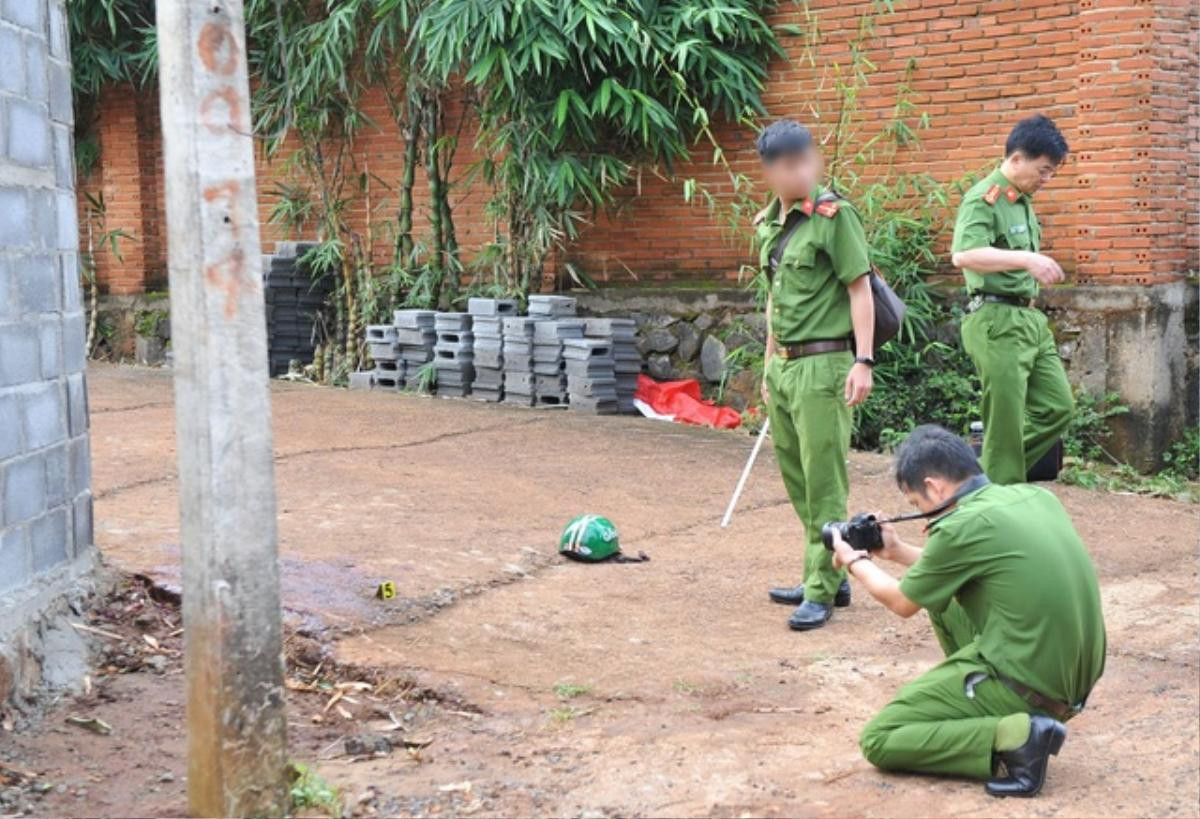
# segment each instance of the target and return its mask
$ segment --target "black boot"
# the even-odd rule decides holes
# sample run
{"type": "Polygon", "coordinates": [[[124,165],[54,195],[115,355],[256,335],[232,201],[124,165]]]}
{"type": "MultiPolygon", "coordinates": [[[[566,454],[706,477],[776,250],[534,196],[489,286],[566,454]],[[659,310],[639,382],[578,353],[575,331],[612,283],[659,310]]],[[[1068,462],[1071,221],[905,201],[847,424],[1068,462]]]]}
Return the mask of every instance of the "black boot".
{"type": "Polygon", "coordinates": [[[810,601],[804,601],[793,613],[789,619],[788,624],[791,629],[800,631],[811,630],[822,627],[832,617],[833,606],[828,604],[821,604],[810,601]]]}
{"type": "MultiPolygon", "coordinates": [[[[798,605],[804,602],[804,584],[793,587],[781,587],[769,589],[769,597],[772,602],[790,605],[798,605]]],[[[839,586],[834,599],[834,606],[839,607],[848,607],[851,602],[851,591],[849,581],[844,579],[839,586]]]]}
{"type": "Polygon", "coordinates": [[[996,756],[1005,766],[1007,778],[988,781],[986,791],[993,796],[1033,797],[1039,793],[1044,784],[1050,755],[1058,754],[1066,737],[1066,725],[1047,716],[1031,716],[1030,735],[1026,743],[1019,748],[1011,751],[997,752],[996,756]]]}

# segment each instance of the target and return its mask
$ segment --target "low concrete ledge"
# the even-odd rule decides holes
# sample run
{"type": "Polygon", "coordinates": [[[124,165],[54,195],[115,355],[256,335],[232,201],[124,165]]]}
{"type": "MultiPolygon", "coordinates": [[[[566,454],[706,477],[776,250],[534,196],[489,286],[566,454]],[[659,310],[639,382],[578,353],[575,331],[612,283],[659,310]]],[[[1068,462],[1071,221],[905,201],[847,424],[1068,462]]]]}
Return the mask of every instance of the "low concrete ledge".
{"type": "Polygon", "coordinates": [[[23,587],[11,590],[0,597],[0,705],[11,705],[21,712],[43,701],[41,695],[81,690],[83,676],[89,671],[89,640],[69,625],[85,610],[88,599],[106,590],[112,582],[110,576],[99,566],[99,552],[91,546],[74,559],[38,575],[23,587]]]}
{"type": "Polygon", "coordinates": [[[603,288],[578,294],[578,305],[581,313],[603,315],[619,312],[661,314],[674,316],[695,315],[717,311],[747,312],[756,309],[754,291],[743,288],[700,288],[627,287],[623,288],[603,288]]]}

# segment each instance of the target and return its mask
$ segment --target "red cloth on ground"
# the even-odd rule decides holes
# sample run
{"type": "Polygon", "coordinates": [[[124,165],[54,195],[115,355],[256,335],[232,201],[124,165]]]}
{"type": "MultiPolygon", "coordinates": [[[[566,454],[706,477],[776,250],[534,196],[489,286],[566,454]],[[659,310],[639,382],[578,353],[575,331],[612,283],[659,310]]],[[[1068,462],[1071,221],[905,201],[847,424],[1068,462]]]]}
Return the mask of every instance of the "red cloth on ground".
{"type": "Polygon", "coordinates": [[[701,400],[700,385],[696,379],[659,382],[645,375],[639,375],[638,386],[635,396],[660,414],[673,415],[677,422],[728,429],[737,428],[741,423],[741,415],[730,407],[717,406],[713,402],[701,400]]]}

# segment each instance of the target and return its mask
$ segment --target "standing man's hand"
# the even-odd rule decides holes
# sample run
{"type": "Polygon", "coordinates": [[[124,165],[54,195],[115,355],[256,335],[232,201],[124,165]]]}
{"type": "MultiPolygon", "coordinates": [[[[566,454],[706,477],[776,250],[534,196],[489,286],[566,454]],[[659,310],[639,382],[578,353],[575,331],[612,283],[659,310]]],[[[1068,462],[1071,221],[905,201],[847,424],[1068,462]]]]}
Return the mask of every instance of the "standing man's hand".
{"type": "Polygon", "coordinates": [[[1051,257],[1038,253],[1030,252],[1026,260],[1024,266],[1031,276],[1043,285],[1050,286],[1065,280],[1065,275],[1060,265],[1051,257]]]}
{"type": "Polygon", "coordinates": [[[844,396],[848,406],[853,407],[866,400],[873,388],[873,375],[872,368],[864,363],[858,362],[853,365],[848,374],[845,383],[844,396]]]}

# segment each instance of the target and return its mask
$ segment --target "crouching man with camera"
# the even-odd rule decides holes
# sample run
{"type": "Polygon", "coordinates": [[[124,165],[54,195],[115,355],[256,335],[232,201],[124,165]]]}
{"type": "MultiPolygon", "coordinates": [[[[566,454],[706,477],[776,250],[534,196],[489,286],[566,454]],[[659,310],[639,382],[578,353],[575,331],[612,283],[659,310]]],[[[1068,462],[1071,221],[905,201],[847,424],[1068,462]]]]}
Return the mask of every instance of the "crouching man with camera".
{"type": "Polygon", "coordinates": [[[1096,571],[1065,510],[1053,494],[1035,485],[990,485],[966,441],[937,426],[921,426],[912,433],[896,454],[896,480],[907,499],[931,520],[924,548],[902,542],[889,521],[864,516],[825,528],[836,566],[843,566],[883,605],[906,619],[925,608],[947,659],[904,687],[863,730],[860,743],[866,759],[882,769],[965,776],[988,780],[986,791],[995,796],[1034,796],[1042,789],[1050,756],[1058,753],[1066,736],[1065,722],[1080,711],[1104,668],[1106,643],[1096,571]],[[910,567],[900,582],[873,564],[875,556],[910,567]]]}

